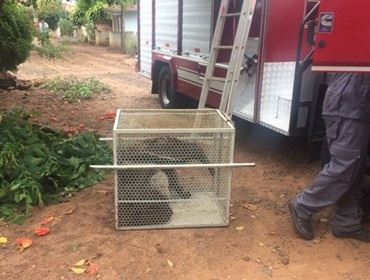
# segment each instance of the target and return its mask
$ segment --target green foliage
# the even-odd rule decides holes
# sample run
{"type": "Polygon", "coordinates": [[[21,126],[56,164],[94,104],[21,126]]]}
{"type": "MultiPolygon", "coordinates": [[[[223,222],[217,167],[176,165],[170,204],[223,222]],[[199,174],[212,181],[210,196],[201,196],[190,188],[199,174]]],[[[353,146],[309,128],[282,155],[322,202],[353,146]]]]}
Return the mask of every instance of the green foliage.
{"type": "Polygon", "coordinates": [[[32,47],[33,31],[33,27],[32,22],[25,8],[14,1],[6,1],[0,9],[0,72],[7,71],[15,71],[18,65],[24,62],[28,57],[32,47]]]}
{"type": "Polygon", "coordinates": [[[43,20],[48,24],[50,29],[55,30],[57,29],[58,25],[58,23],[63,14],[62,6],[60,0],[39,0],[38,3],[37,13],[39,20],[43,20]]]}
{"type": "Polygon", "coordinates": [[[85,25],[88,38],[88,41],[91,42],[95,42],[95,27],[94,23],[89,23],[85,24],[85,25]]]}
{"type": "Polygon", "coordinates": [[[103,21],[109,19],[109,14],[105,10],[106,7],[114,5],[122,6],[124,10],[125,9],[130,6],[136,4],[137,0],[77,0],[76,8],[72,16],[72,19],[75,25],[79,25],[80,26],[85,24],[91,21],[95,23],[98,21],[103,21]]]}
{"type": "Polygon", "coordinates": [[[125,37],[125,45],[126,43],[125,49],[127,54],[136,55],[137,53],[137,39],[136,35],[131,33],[127,33],[125,37]]]}
{"type": "Polygon", "coordinates": [[[106,164],[111,162],[111,151],[107,146],[100,143],[95,135],[91,133],[85,133],[68,139],[63,135],[52,130],[39,127],[30,123],[28,114],[18,111],[12,112],[0,113],[0,217],[18,223],[22,222],[26,216],[30,214],[33,206],[42,206],[46,203],[54,202],[72,195],[76,191],[95,184],[103,179],[103,173],[89,169],[90,164],[106,164]]]}
{"type": "Polygon", "coordinates": [[[39,45],[33,45],[33,49],[42,57],[46,57],[50,59],[52,59],[61,58],[66,47],[66,46],[65,42],[59,45],[54,45],[51,41],[47,33],[45,33],[37,32],[36,35],[38,39],[39,43],[39,45]]]}
{"type": "Polygon", "coordinates": [[[109,15],[104,10],[108,5],[106,0],[78,0],[76,5],[76,9],[72,15],[72,20],[75,25],[79,25],[80,26],[85,24],[89,22],[95,22],[108,19],[109,15]]]}
{"type": "Polygon", "coordinates": [[[74,27],[72,21],[68,19],[62,18],[61,18],[58,23],[60,30],[62,36],[67,36],[72,37],[74,33],[74,27]]]}
{"type": "Polygon", "coordinates": [[[88,78],[79,80],[74,76],[72,75],[67,78],[63,79],[57,77],[46,82],[43,87],[53,92],[60,94],[69,102],[74,102],[86,99],[90,99],[95,94],[106,92],[110,92],[111,88],[107,85],[97,80],[93,77],[88,78]]]}

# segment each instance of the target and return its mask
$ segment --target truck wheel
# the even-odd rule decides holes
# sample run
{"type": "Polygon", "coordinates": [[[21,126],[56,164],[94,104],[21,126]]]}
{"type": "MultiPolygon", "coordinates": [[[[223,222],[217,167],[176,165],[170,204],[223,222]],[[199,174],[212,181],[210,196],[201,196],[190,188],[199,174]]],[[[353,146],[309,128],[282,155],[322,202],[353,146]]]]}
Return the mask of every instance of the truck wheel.
{"type": "Polygon", "coordinates": [[[158,85],[158,89],[160,101],[161,105],[163,109],[171,109],[178,108],[179,94],[174,90],[173,89],[173,81],[170,69],[168,66],[163,66],[159,74],[158,85]]]}

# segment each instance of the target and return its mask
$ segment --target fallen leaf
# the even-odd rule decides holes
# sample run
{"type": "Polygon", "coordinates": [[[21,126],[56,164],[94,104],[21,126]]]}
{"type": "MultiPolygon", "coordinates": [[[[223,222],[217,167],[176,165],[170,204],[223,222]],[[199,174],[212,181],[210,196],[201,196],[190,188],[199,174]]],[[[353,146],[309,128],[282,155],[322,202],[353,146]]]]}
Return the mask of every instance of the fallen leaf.
{"type": "Polygon", "coordinates": [[[165,253],[165,249],[161,246],[162,245],[158,243],[154,246],[159,254],[164,254],[165,253]]]}
{"type": "Polygon", "coordinates": [[[8,241],[6,237],[2,236],[0,236],[0,244],[6,244],[8,241]]]}
{"type": "Polygon", "coordinates": [[[173,262],[171,260],[167,260],[167,263],[169,267],[173,268],[174,266],[173,262]]]}
{"type": "Polygon", "coordinates": [[[237,226],[236,229],[238,231],[243,231],[244,230],[244,226],[237,226]]]}
{"type": "Polygon", "coordinates": [[[52,118],[51,116],[50,121],[55,122],[57,121],[57,118],[53,117],[52,118]]]}
{"type": "Polygon", "coordinates": [[[255,211],[259,209],[258,208],[257,206],[253,204],[245,203],[244,205],[243,203],[243,208],[245,208],[251,211],[255,211]]]}
{"type": "Polygon", "coordinates": [[[264,247],[265,246],[264,243],[260,242],[259,241],[259,246],[264,247]]]}
{"type": "Polygon", "coordinates": [[[79,124],[77,128],[79,129],[77,130],[82,130],[86,128],[86,125],[82,123],[80,124],[79,124]]]}
{"type": "Polygon", "coordinates": [[[89,263],[89,265],[87,269],[86,268],[86,273],[88,273],[88,274],[93,276],[97,275],[99,268],[96,264],[92,263],[89,263]]]}
{"type": "Polygon", "coordinates": [[[96,118],[99,120],[107,120],[114,121],[116,117],[116,113],[115,112],[109,112],[111,113],[106,113],[103,115],[96,118]]]}
{"type": "Polygon", "coordinates": [[[232,220],[236,220],[236,217],[234,216],[230,216],[231,221],[232,220]]]}
{"type": "Polygon", "coordinates": [[[38,236],[44,236],[50,233],[50,229],[47,227],[38,227],[40,228],[36,228],[34,232],[35,235],[38,236]]]}
{"type": "Polygon", "coordinates": [[[86,260],[84,259],[79,260],[77,263],[74,264],[75,267],[81,267],[85,265],[86,264],[86,260]]]}
{"type": "Polygon", "coordinates": [[[87,268],[73,267],[71,269],[73,273],[80,275],[84,273],[85,273],[86,269],[87,268]]]}
{"type": "Polygon", "coordinates": [[[16,243],[19,247],[20,251],[22,251],[28,248],[32,245],[33,242],[32,239],[23,237],[22,238],[18,238],[16,239],[16,243]]]}
{"type": "Polygon", "coordinates": [[[73,214],[74,210],[75,209],[72,209],[68,210],[65,214],[65,215],[69,215],[73,214]]]}
{"type": "Polygon", "coordinates": [[[109,193],[108,192],[107,190],[98,190],[100,191],[96,191],[101,195],[105,196],[109,193]]]}
{"type": "Polygon", "coordinates": [[[46,225],[50,223],[54,220],[54,216],[50,216],[45,218],[41,221],[41,225],[46,225]]]}

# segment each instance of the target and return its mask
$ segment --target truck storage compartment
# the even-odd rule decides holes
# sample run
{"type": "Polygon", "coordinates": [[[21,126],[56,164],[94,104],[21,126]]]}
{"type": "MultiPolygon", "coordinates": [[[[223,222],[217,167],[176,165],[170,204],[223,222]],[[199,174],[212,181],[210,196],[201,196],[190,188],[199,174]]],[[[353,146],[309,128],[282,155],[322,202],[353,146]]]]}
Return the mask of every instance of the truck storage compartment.
{"type": "Polygon", "coordinates": [[[197,0],[187,0],[183,2],[183,23],[182,44],[183,54],[192,56],[193,55],[197,56],[208,55],[209,52],[211,33],[212,4],[210,0],[205,0],[201,1],[197,0]]]}
{"type": "Polygon", "coordinates": [[[178,1],[168,0],[155,0],[155,25],[156,29],[155,36],[155,48],[164,51],[177,52],[177,48],[178,22],[178,1]]]}

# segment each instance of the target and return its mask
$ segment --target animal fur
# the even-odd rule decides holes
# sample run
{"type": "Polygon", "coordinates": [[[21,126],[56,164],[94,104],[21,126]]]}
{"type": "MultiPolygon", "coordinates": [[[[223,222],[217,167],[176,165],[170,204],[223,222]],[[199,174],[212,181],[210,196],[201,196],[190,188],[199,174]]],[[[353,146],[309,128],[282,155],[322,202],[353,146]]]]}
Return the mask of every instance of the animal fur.
{"type": "MultiPolygon", "coordinates": [[[[142,169],[140,170],[126,170],[118,171],[118,179],[121,186],[118,193],[118,200],[131,201],[136,202],[120,202],[118,206],[119,213],[123,213],[124,217],[119,220],[119,226],[146,226],[164,224],[168,223],[173,213],[168,200],[174,195],[182,199],[187,199],[191,197],[191,193],[185,190],[179,181],[175,169],[164,169],[160,170],[152,169],[142,169]]],[[[121,151],[125,164],[185,164],[197,160],[203,164],[209,163],[204,151],[196,144],[178,139],[165,137],[143,141],[139,144],[145,144],[139,147],[132,146],[130,147],[124,146],[121,151]]],[[[209,169],[210,174],[214,177],[214,169],[209,169]]]]}

